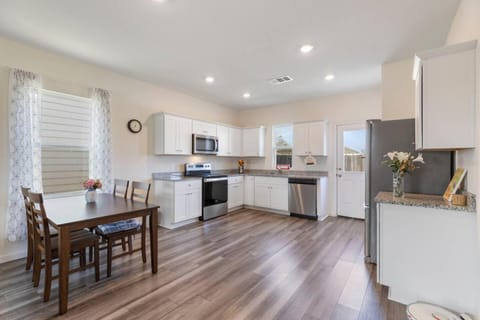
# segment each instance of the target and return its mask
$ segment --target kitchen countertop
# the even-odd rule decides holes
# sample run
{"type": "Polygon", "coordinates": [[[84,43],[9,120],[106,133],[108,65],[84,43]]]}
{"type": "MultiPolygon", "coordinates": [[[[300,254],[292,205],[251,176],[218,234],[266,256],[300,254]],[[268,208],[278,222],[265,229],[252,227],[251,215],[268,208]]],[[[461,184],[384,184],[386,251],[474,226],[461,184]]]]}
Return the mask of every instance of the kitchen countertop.
{"type": "MultiPolygon", "coordinates": [[[[232,176],[243,176],[247,175],[252,176],[275,177],[294,178],[313,178],[317,179],[323,177],[327,177],[329,172],[323,171],[293,171],[295,170],[278,172],[277,170],[245,170],[245,173],[242,174],[238,173],[238,170],[214,170],[212,173],[214,174],[232,176]]],[[[201,177],[186,177],[183,172],[162,172],[158,173],[153,173],[153,180],[170,181],[184,181],[190,179],[201,179],[201,177]]]]}
{"type": "Polygon", "coordinates": [[[399,205],[419,207],[440,209],[473,213],[477,212],[476,211],[476,202],[475,195],[470,193],[466,193],[467,199],[467,206],[456,206],[445,200],[443,198],[441,195],[434,195],[416,194],[406,193],[403,198],[397,197],[393,197],[392,192],[379,192],[375,198],[375,202],[380,203],[394,204],[399,205]]]}

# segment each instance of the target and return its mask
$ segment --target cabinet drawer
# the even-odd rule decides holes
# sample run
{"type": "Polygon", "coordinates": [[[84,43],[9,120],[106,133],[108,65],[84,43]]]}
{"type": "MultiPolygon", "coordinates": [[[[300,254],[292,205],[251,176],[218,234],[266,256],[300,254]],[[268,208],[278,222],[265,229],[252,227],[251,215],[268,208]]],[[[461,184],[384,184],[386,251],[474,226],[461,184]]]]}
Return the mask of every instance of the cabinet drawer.
{"type": "Polygon", "coordinates": [[[228,184],[231,184],[242,183],[244,178],[243,176],[229,176],[228,179],[228,184]]]}
{"type": "Polygon", "coordinates": [[[176,194],[180,193],[187,192],[194,190],[201,190],[202,186],[202,181],[200,180],[194,180],[190,181],[180,181],[175,183],[175,192],[176,194]]]}
{"type": "Polygon", "coordinates": [[[258,176],[256,177],[255,178],[255,183],[257,184],[276,185],[288,185],[288,178],[286,177],[268,177],[258,176]]]}

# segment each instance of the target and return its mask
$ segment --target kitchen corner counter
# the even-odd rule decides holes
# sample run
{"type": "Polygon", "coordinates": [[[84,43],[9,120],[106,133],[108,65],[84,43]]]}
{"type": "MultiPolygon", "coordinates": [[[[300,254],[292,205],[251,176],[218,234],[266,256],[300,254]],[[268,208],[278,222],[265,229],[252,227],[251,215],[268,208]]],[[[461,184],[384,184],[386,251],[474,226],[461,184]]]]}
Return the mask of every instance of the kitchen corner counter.
{"type": "Polygon", "coordinates": [[[398,205],[418,207],[431,208],[465,212],[472,213],[476,213],[476,202],[475,195],[470,193],[466,193],[467,199],[467,206],[459,206],[453,205],[449,202],[443,199],[443,197],[439,195],[432,195],[418,194],[406,193],[403,198],[399,197],[393,197],[392,192],[379,192],[375,198],[375,202],[380,203],[393,204],[398,205]]]}
{"type": "Polygon", "coordinates": [[[199,177],[187,177],[182,174],[174,173],[153,173],[153,180],[166,181],[170,181],[174,182],[181,181],[196,180],[200,180],[203,178],[199,177]]]}

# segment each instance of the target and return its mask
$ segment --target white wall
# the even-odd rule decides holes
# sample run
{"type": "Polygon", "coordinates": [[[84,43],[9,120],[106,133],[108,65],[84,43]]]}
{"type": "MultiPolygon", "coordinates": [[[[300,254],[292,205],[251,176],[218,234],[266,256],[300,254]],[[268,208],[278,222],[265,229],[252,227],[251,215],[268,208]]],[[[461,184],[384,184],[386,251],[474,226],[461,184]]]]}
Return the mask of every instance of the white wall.
{"type": "MultiPolygon", "coordinates": [[[[150,179],[152,172],[181,170],[181,164],[190,161],[208,159],[194,157],[154,156],[148,152],[147,140],[147,128],[138,135],[131,134],[126,127],[127,121],[133,117],[145,122],[152,113],[164,111],[200,119],[236,124],[238,111],[201,100],[194,97],[125,76],[94,65],[26,45],[0,37],[0,152],[0,230],[0,263],[3,255],[8,254],[8,245],[1,242],[5,237],[5,228],[7,204],[8,172],[8,108],[7,104],[9,68],[14,67],[38,73],[42,75],[45,88],[88,97],[90,88],[97,87],[111,91],[112,101],[113,167],[114,175],[120,178],[139,179],[150,179]]],[[[214,163],[215,168],[233,168],[236,160],[209,157],[208,160],[214,163]]]]}
{"type": "MultiPolygon", "coordinates": [[[[447,38],[446,45],[453,44],[476,39],[480,41],[480,0],[462,0],[460,4],[455,17],[453,21],[447,38]]],[[[477,46],[477,96],[476,121],[477,125],[476,138],[476,149],[457,152],[457,166],[467,168],[468,172],[468,189],[480,197],[480,171],[478,167],[480,158],[480,84],[480,50],[477,46]]],[[[477,307],[476,319],[480,319],[480,270],[478,276],[471,281],[477,281],[478,288],[477,307]]],[[[480,228],[480,216],[477,212],[477,235],[480,228]]],[[[479,234],[478,249],[478,259],[480,259],[480,235],[479,234]]]]}
{"type": "Polygon", "coordinates": [[[415,84],[412,79],[413,63],[413,56],[412,58],[393,62],[386,63],[382,65],[382,116],[383,120],[393,120],[415,118],[415,84]]]}
{"type": "Polygon", "coordinates": [[[324,170],[329,172],[328,195],[328,212],[331,216],[336,214],[335,191],[336,186],[335,175],[336,124],[364,123],[368,119],[378,119],[382,117],[380,88],[374,88],[369,90],[340,95],[323,97],[311,100],[262,108],[242,110],[239,117],[239,124],[247,126],[265,125],[267,129],[265,148],[265,159],[246,159],[246,169],[273,169],[272,150],[272,125],[307,121],[322,120],[328,120],[328,157],[317,157],[317,166],[305,166],[299,157],[293,157],[293,170],[324,170]]]}

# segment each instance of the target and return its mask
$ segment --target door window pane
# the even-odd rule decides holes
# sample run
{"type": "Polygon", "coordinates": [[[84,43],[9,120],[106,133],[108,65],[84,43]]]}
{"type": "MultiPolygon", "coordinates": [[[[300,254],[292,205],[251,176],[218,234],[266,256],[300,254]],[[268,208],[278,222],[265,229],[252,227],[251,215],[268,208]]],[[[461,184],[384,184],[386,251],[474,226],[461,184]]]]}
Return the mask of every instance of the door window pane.
{"type": "Polygon", "coordinates": [[[344,131],[344,137],[343,135],[344,145],[344,171],[359,172],[365,171],[365,155],[366,133],[366,129],[361,129],[355,130],[344,131]]]}

